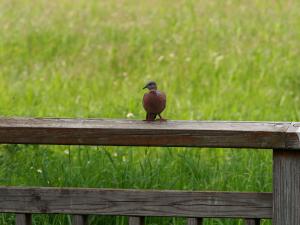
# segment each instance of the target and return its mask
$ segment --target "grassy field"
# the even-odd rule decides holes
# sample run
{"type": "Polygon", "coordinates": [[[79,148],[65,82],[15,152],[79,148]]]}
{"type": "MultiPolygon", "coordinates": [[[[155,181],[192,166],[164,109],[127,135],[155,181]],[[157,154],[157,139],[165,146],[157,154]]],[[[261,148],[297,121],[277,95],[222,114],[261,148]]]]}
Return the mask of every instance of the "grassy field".
{"type": "MultiPolygon", "coordinates": [[[[160,89],[167,93],[167,108],[164,114],[167,119],[194,120],[247,120],[270,121],[300,121],[300,115],[300,5],[300,1],[243,0],[211,1],[207,0],[193,1],[150,1],[122,0],[111,1],[57,0],[49,1],[27,0],[1,0],[0,5],[0,116],[122,118],[144,119],[145,114],[140,101],[144,92],[142,88],[147,80],[156,80],[160,89]]],[[[132,188],[242,191],[272,191],[272,155],[270,150],[199,149],[177,148],[104,147],[4,145],[0,147],[0,185],[79,187],[132,188]]],[[[70,225],[70,216],[35,216],[33,225],[70,225]]],[[[91,225],[126,225],[126,217],[106,217],[94,216],[90,218],[91,225]]],[[[146,224],[181,225],[185,222],[180,218],[147,218],[146,224]]],[[[206,219],[205,225],[243,225],[241,220],[206,219]]],[[[15,221],[12,215],[0,214],[0,225],[11,225],[15,221]]],[[[263,225],[271,224],[268,220],[263,225]]]]}

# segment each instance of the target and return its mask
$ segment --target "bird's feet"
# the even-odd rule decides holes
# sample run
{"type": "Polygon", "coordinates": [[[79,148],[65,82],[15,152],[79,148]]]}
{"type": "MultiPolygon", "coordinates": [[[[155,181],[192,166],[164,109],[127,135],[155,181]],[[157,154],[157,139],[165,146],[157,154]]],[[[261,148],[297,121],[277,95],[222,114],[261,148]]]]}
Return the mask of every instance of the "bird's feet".
{"type": "Polygon", "coordinates": [[[143,121],[152,122],[150,121],[155,121],[155,119],[157,115],[158,114],[151,113],[147,113],[146,115],[146,119],[143,121]]]}
{"type": "Polygon", "coordinates": [[[148,122],[152,122],[156,120],[151,119],[144,119],[143,121],[148,122]]]}
{"type": "Polygon", "coordinates": [[[164,118],[159,114],[158,113],[159,119],[157,119],[158,121],[165,122],[168,120],[164,118]]]}

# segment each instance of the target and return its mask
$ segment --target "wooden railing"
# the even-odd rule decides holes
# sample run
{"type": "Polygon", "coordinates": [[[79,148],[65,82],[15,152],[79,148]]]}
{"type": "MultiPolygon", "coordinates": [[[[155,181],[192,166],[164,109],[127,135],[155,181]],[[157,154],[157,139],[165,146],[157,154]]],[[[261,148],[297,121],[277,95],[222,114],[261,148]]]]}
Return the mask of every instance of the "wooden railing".
{"type": "Polygon", "coordinates": [[[271,218],[274,225],[300,225],[300,123],[282,122],[218,122],[184,121],[152,122],[125,120],[75,119],[40,119],[18,118],[0,118],[0,144],[45,144],[68,145],[105,145],[146,146],[173,146],[206,147],[255,148],[273,149],[273,193],[206,192],[192,191],[173,191],[108,189],[58,188],[34,187],[0,187],[0,212],[16,213],[16,225],[31,225],[31,214],[38,213],[52,213],[73,214],[73,225],[87,225],[87,215],[120,215],[129,216],[129,225],[143,225],[145,216],[187,217],[187,225],[201,225],[203,218],[244,218],[247,225],[258,225],[261,218],[271,218]]]}

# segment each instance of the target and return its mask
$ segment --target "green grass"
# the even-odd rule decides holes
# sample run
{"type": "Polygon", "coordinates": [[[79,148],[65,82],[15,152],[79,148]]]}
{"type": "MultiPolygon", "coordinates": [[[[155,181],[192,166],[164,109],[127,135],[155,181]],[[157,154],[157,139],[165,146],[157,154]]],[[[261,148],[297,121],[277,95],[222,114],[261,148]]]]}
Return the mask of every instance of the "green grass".
{"type": "MultiPolygon", "coordinates": [[[[300,3],[296,1],[248,1],[244,0],[210,1],[146,1],[126,0],[107,1],[61,0],[48,1],[26,0],[20,1],[2,0],[0,4],[0,116],[124,118],[131,112],[134,119],[144,119],[145,113],[141,105],[144,83],[149,80],[156,80],[160,89],[167,93],[167,108],[164,114],[165,118],[176,120],[246,120],[269,121],[300,121],[300,83],[300,3]]],[[[243,191],[272,191],[272,165],[271,150],[210,149],[115,147],[43,146],[5,145],[0,150],[0,185],[79,187],[132,188],[243,191]]],[[[70,224],[69,216],[34,216],[34,225],[52,224],[57,225],[70,224]]],[[[126,217],[98,217],[91,217],[91,224],[127,224],[126,217]]],[[[147,218],[146,224],[184,224],[184,219],[164,218],[147,218]]],[[[219,224],[230,225],[243,223],[237,220],[215,220],[206,220],[206,225],[219,224]]],[[[13,215],[3,214],[0,218],[0,225],[13,224],[13,215]]]]}

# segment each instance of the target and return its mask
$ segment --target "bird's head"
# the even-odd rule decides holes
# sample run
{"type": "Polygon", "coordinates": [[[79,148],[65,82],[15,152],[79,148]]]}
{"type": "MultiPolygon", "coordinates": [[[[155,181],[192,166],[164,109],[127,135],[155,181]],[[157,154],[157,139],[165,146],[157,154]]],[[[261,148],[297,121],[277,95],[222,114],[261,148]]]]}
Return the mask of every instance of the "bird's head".
{"type": "Polygon", "coordinates": [[[146,89],[153,90],[157,90],[157,87],[156,82],[152,81],[149,82],[145,85],[143,89],[148,88],[146,89]]]}

